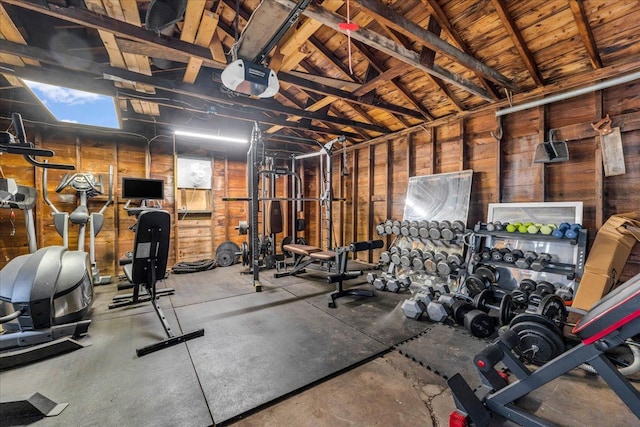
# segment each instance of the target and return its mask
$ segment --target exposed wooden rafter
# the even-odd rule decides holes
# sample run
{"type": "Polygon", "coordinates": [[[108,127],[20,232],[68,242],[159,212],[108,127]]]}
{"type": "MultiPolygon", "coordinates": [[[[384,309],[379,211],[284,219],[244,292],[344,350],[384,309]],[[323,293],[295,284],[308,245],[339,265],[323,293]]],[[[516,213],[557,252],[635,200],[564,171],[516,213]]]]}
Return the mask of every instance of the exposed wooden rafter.
{"type": "MultiPolygon", "coordinates": [[[[492,98],[486,90],[465,78],[435,65],[431,68],[422,65],[419,60],[419,54],[413,51],[410,51],[391,40],[365,28],[361,27],[358,31],[352,32],[351,37],[369,46],[373,47],[414,67],[440,78],[488,101],[492,101],[492,98]]],[[[337,31],[342,32],[338,25],[342,22],[344,22],[344,18],[311,3],[303,13],[307,16],[337,31]]],[[[286,4],[292,5],[291,0],[273,0],[286,4]]]]}
{"type": "Polygon", "coordinates": [[[537,86],[544,86],[545,82],[536,65],[535,61],[514,21],[510,15],[504,0],[491,0],[505,28],[531,76],[537,86]]]}
{"type": "Polygon", "coordinates": [[[582,1],[576,0],[569,0],[569,5],[574,16],[575,21],[592,65],[594,69],[602,68],[603,65],[597,49],[596,43],[587,19],[582,1]]]}

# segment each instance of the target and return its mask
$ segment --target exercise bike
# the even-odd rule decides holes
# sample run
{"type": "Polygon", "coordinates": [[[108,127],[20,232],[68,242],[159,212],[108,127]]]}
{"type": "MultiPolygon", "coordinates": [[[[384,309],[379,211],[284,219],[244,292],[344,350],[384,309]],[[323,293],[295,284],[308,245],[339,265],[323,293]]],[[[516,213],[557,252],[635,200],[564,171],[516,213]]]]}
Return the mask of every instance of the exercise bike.
{"type": "MultiPolygon", "coordinates": [[[[0,371],[84,347],[85,345],[73,339],[86,335],[91,321],[83,319],[93,303],[93,284],[88,254],[81,251],[71,251],[62,246],[53,246],[37,249],[32,209],[36,201],[36,188],[19,185],[12,178],[2,178],[0,182],[0,208],[17,209],[24,211],[29,243],[30,254],[14,257],[0,272],[0,324],[5,331],[0,337],[0,371]]],[[[38,162],[33,156],[53,157],[54,151],[35,148],[26,141],[21,115],[14,113],[12,117],[17,140],[7,132],[0,132],[0,156],[4,153],[23,155],[27,161],[35,166],[71,170],[73,166],[38,162]]]]}
{"type": "Polygon", "coordinates": [[[104,223],[104,212],[112,202],[113,174],[113,167],[109,166],[109,181],[108,198],[99,212],[90,213],[87,206],[89,198],[95,197],[104,194],[104,185],[101,174],[96,178],[93,174],[83,173],[65,174],[56,189],[56,193],[61,193],[65,188],[69,187],[76,191],[80,201],[79,205],[70,213],[60,211],[49,198],[47,189],[48,183],[48,177],[47,168],[43,169],[43,197],[48,206],[52,209],[55,229],[63,239],[63,246],[69,247],[69,232],[68,223],[79,226],[77,244],[77,251],[84,251],[85,237],[85,232],[88,224],[90,237],[89,252],[93,281],[96,286],[111,283],[111,276],[101,276],[95,259],[95,238],[101,230],[104,223]]]}

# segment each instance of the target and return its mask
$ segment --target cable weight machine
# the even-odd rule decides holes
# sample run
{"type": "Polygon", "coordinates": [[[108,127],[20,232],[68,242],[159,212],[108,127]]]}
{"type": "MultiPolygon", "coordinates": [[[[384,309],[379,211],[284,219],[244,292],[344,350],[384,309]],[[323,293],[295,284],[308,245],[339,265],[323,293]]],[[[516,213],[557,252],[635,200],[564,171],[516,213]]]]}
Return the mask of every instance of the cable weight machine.
{"type": "Polygon", "coordinates": [[[331,204],[338,199],[333,199],[332,188],[332,178],[331,151],[336,142],[344,144],[345,136],[340,136],[323,145],[319,143],[321,149],[317,152],[285,155],[275,152],[266,152],[257,121],[252,130],[250,145],[247,155],[247,177],[248,197],[223,197],[222,201],[249,201],[248,214],[250,220],[241,222],[237,228],[241,234],[248,234],[248,241],[242,245],[242,263],[249,266],[249,270],[245,272],[253,275],[253,282],[256,292],[260,292],[262,288],[259,278],[259,270],[266,268],[273,268],[275,263],[286,263],[284,251],[277,255],[274,231],[283,232],[282,220],[286,213],[280,202],[287,202],[290,218],[287,236],[283,239],[283,243],[292,243],[305,244],[304,239],[298,235],[305,227],[304,219],[299,217],[303,202],[320,202],[322,221],[327,231],[325,240],[321,237],[326,243],[326,249],[333,249],[331,204]],[[297,171],[300,161],[315,157],[324,157],[320,163],[322,179],[320,198],[303,197],[302,180],[297,171]],[[287,175],[289,182],[289,197],[276,197],[276,178],[287,175]],[[260,228],[259,215],[262,209],[262,228],[260,228]],[[276,160],[284,161],[286,165],[276,164],[276,160]],[[267,223],[271,226],[267,232],[267,223]],[[280,219],[273,217],[279,215],[280,219]]]}

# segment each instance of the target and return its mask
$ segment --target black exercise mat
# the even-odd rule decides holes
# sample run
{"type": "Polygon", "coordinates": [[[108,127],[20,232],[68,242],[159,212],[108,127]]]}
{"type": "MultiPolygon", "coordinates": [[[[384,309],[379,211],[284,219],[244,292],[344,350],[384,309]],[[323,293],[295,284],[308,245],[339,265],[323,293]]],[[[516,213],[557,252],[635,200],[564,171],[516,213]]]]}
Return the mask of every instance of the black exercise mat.
{"type": "Polygon", "coordinates": [[[385,351],[388,347],[283,289],[268,289],[261,292],[175,308],[182,330],[205,328],[205,336],[188,342],[187,344],[207,401],[216,423],[222,423],[251,410],[385,351]]]}
{"type": "Polygon", "coordinates": [[[398,345],[397,349],[406,356],[420,363],[429,369],[446,379],[450,378],[456,373],[460,373],[473,389],[481,384],[479,375],[473,363],[473,358],[491,342],[487,340],[482,340],[472,336],[463,328],[440,324],[432,324],[430,328],[423,334],[398,345]]]}

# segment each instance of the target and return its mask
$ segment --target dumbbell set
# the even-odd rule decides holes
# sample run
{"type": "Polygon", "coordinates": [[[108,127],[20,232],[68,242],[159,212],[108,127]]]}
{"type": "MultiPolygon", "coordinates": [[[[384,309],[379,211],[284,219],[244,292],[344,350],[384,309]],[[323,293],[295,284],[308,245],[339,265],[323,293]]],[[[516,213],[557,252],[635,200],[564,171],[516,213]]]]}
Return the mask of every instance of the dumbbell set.
{"type": "Polygon", "coordinates": [[[543,253],[539,254],[533,251],[523,251],[519,249],[499,248],[485,249],[472,255],[473,261],[477,263],[485,262],[490,263],[503,262],[509,264],[513,264],[520,269],[529,269],[537,271],[542,271],[550,265],[558,262],[558,258],[555,254],[543,253]]]}
{"type": "Polygon", "coordinates": [[[389,250],[382,252],[380,256],[380,262],[384,265],[389,265],[400,266],[418,273],[424,273],[445,278],[460,271],[464,266],[464,259],[461,254],[454,252],[426,250],[419,248],[401,248],[393,245],[389,250]]]}
{"type": "Polygon", "coordinates": [[[450,293],[447,287],[443,285],[441,290],[436,290],[430,287],[427,291],[420,291],[404,302],[401,306],[405,316],[416,320],[425,315],[433,322],[443,323],[451,319],[457,324],[462,325],[473,335],[480,338],[486,338],[494,333],[497,325],[494,317],[489,315],[490,310],[500,310],[500,306],[494,304],[493,297],[493,292],[489,290],[484,291],[471,300],[464,300],[458,295],[450,293]]]}
{"type": "Polygon", "coordinates": [[[478,231],[497,232],[504,231],[511,233],[529,234],[536,235],[536,234],[549,235],[559,239],[576,239],[580,231],[583,227],[579,224],[571,224],[564,222],[558,225],[554,224],[545,224],[529,222],[524,222],[502,223],[498,221],[487,223],[477,223],[473,231],[478,231]]]}
{"type": "Polygon", "coordinates": [[[419,221],[395,220],[387,219],[386,221],[377,225],[376,230],[380,236],[389,235],[403,236],[407,237],[437,240],[445,240],[450,241],[454,240],[464,233],[465,229],[465,224],[460,220],[452,221],[445,220],[441,221],[429,221],[423,220],[419,221]]]}
{"type": "Polygon", "coordinates": [[[386,273],[379,276],[374,273],[367,273],[367,282],[373,285],[377,290],[398,293],[403,291],[409,289],[411,284],[411,280],[409,276],[405,276],[398,278],[392,276],[386,273]]]}

